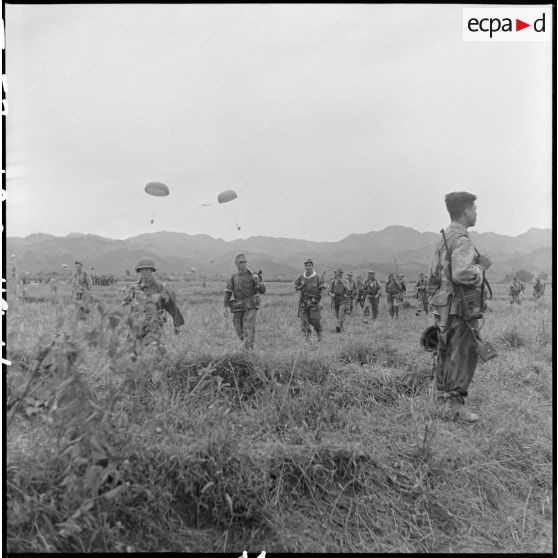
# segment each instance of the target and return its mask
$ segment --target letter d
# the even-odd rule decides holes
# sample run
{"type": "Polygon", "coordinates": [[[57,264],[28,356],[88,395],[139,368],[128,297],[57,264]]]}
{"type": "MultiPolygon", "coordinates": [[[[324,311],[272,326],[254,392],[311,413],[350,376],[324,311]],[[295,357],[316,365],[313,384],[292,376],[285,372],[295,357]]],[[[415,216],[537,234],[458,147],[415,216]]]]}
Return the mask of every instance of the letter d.
{"type": "Polygon", "coordinates": [[[535,20],[533,27],[536,32],[545,32],[545,13],[543,13],[541,18],[535,20]],[[538,26],[538,23],[541,22],[542,22],[542,26],[539,30],[538,26]]]}

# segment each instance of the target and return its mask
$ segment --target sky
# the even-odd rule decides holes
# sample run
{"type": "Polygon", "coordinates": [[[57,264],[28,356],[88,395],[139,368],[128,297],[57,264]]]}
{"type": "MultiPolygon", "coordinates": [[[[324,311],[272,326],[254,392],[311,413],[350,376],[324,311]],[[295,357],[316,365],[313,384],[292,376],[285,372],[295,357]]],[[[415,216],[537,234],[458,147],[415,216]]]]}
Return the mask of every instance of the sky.
{"type": "Polygon", "coordinates": [[[333,242],[349,236],[400,224],[421,231],[437,231],[449,221],[443,195],[459,189],[477,194],[478,220],[475,230],[517,236],[532,227],[552,227],[552,42],[464,42],[462,5],[346,4],[229,4],[5,5],[5,28],[8,113],[6,127],[7,237],[43,233],[61,236],[76,232],[120,239],[160,230],[209,235],[227,240],[261,235],[333,242]],[[168,197],[148,196],[143,187],[150,181],[162,181],[171,191],[168,197]],[[239,198],[226,204],[217,203],[218,192],[233,188],[239,198]]]}

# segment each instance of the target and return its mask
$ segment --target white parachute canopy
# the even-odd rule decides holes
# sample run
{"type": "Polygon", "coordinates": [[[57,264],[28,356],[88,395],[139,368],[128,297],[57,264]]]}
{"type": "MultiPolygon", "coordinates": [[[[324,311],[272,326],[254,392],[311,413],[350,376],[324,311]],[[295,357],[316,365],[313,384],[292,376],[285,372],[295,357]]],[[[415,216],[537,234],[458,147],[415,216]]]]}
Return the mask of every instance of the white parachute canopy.
{"type": "MultiPolygon", "coordinates": [[[[151,196],[158,197],[164,197],[169,196],[170,192],[168,187],[164,183],[158,182],[150,182],[146,184],[144,189],[147,194],[151,196]]],[[[156,214],[159,208],[160,203],[152,203],[151,206],[152,208],[150,221],[153,225],[156,214]]]]}
{"type": "MultiPolygon", "coordinates": [[[[225,190],[218,194],[217,198],[219,204],[228,204],[238,198],[237,194],[234,190],[228,189],[230,190],[225,190]]],[[[240,209],[237,204],[233,204],[232,210],[227,205],[226,213],[234,220],[237,230],[241,230],[240,222],[241,218],[240,209]]]]}

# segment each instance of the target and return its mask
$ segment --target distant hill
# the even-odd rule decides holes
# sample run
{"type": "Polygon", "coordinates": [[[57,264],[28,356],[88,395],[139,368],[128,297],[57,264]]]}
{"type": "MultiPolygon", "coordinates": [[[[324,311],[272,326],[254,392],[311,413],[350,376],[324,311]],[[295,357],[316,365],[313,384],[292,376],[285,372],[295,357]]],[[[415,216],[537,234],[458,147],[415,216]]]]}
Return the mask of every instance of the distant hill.
{"type": "MultiPolygon", "coordinates": [[[[12,254],[16,255],[20,271],[39,272],[61,272],[63,263],[71,266],[76,258],[82,260],[86,269],[102,274],[109,273],[123,277],[128,270],[134,276],[134,266],[140,256],[151,256],[164,274],[183,276],[194,268],[197,277],[223,278],[234,270],[234,256],[241,251],[247,254],[250,267],[255,271],[262,269],[265,277],[291,279],[302,271],[304,258],[312,257],[319,272],[327,271],[327,278],[339,266],[358,274],[373,268],[382,279],[397,265],[399,272],[412,279],[421,271],[426,271],[439,233],[417,231],[409,227],[389,226],[383,230],[351,235],[337,242],[316,242],[304,240],[258,236],[240,240],[227,241],[206,235],[190,235],[172,232],[148,233],[122,240],[115,240],[90,234],[72,233],[64,237],[42,234],[33,234],[23,238],[9,236],[6,240],[7,265],[12,254]]],[[[509,273],[520,269],[552,273],[552,230],[534,228],[516,237],[496,234],[471,232],[471,237],[480,251],[486,254],[494,261],[488,275],[494,280],[499,280],[509,273]]]]}

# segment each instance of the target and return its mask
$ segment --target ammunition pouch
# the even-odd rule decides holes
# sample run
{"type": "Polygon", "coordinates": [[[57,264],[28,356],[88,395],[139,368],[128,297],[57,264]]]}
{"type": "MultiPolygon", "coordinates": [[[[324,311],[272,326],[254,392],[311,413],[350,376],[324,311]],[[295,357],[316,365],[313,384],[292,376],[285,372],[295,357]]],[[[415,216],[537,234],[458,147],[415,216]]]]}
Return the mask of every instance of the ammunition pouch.
{"type": "Polygon", "coordinates": [[[452,293],[447,291],[443,291],[437,293],[431,297],[430,301],[429,301],[433,311],[433,314],[439,318],[439,325],[441,329],[445,328],[448,322],[450,311],[452,299],[452,293]]]}
{"type": "Polygon", "coordinates": [[[315,306],[319,305],[321,299],[321,295],[312,295],[304,294],[301,300],[301,306],[304,308],[315,306]]]}
{"type": "Polygon", "coordinates": [[[461,288],[462,296],[459,297],[458,304],[458,314],[466,318],[470,316],[470,319],[478,319],[482,318],[481,297],[481,293],[479,289],[467,289],[459,287],[457,288],[461,288]],[[467,308],[463,309],[463,304],[465,304],[467,308]]]}
{"type": "Polygon", "coordinates": [[[260,303],[260,298],[257,294],[250,297],[244,299],[238,300],[231,300],[229,303],[229,307],[233,313],[239,312],[243,312],[250,309],[257,309],[260,303]]]}
{"type": "Polygon", "coordinates": [[[482,341],[478,340],[476,347],[477,353],[480,359],[486,362],[498,356],[497,351],[491,343],[487,341],[482,341]]]}

